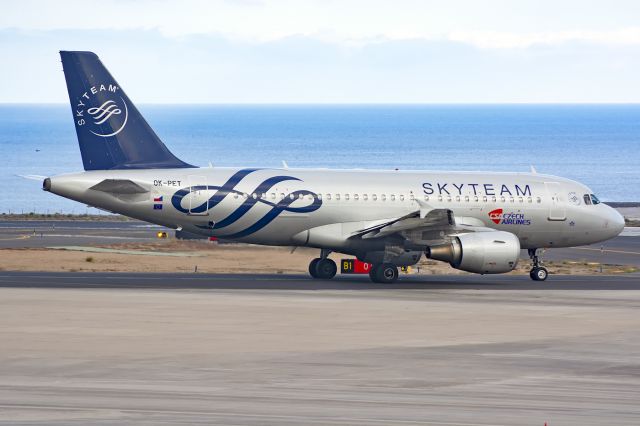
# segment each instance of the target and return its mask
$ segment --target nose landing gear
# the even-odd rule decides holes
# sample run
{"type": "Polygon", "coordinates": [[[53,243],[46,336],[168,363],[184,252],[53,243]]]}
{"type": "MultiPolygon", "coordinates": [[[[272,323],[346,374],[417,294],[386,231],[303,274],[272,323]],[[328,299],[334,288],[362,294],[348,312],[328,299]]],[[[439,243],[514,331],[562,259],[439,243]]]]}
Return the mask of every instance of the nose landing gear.
{"type": "Polygon", "coordinates": [[[537,255],[537,249],[528,249],[528,254],[531,259],[532,263],[532,268],[530,271],[530,278],[535,281],[545,281],[548,276],[548,272],[546,268],[540,266],[541,261],[537,255]]]}

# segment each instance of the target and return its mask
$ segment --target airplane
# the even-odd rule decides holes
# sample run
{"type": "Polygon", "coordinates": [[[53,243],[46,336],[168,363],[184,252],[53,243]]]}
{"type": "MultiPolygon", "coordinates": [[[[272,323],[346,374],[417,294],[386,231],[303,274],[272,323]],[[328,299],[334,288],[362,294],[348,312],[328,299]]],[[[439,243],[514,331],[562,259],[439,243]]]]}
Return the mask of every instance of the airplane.
{"type": "Polygon", "coordinates": [[[332,279],[337,273],[336,263],[328,257],[333,252],[351,255],[370,265],[369,277],[375,283],[394,283],[398,278],[398,267],[415,265],[423,256],[450,264],[453,268],[479,274],[507,273],[516,268],[522,249],[526,249],[531,260],[530,279],[543,282],[549,276],[540,259],[541,249],[592,244],[617,236],[624,229],[624,218],[614,209],[602,203],[586,185],[565,178],[537,173],[534,169],[526,173],[374,170],[331,170],[321,169],[198,167],[182,161],[169,151],[96,55],[92,52],[60,51],[61,58],[85,172],[59,175],[44,179],[43,190],[105,210],[148,222],[205,236],[253,244],[317,248],[321,254],[309,263],[309,274],[315,279],[332,279]]]}

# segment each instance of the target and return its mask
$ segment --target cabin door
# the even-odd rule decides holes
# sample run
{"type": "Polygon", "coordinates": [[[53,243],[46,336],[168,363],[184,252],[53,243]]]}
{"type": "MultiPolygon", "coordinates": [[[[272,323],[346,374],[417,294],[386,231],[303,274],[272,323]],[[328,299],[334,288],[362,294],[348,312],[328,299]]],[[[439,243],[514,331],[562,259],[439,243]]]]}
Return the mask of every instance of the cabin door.
{"type": "Polygon", "coordinates": [[[566,200],[564,195],[561,191],[561,185],[556,182],[545,182],[545,186],[548,194],[549,201],[549,205],[548,220],[555,221],[562,221],[566,220],[566,200]]]}
{"type": "Polygon", "coordinates": [[[194,175],[188,177],[190,191],[188,205],[190,215],[200,215],[205,216],[209,214],[209,205],[210,191],[207,190],[207,180],[206,176],[198,176],[194,175]]]}

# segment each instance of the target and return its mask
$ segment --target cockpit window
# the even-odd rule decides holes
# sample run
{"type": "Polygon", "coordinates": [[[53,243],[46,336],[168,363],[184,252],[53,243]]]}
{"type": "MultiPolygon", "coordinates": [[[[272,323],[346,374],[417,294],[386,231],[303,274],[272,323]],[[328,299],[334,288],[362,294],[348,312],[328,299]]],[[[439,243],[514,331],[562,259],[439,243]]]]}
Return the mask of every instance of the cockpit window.
{"type": "Polygon", "coordinates": [[[589,194],[584,194],[584,199],[585,205],[591,205],[591,199],[589,194]]]}
{"type": "Polygon", "coordinates": [[[591,199],[592,203],[593,204],[595,205],[600,204],[600,200],[593,194],[590,194],[591,199]]]}

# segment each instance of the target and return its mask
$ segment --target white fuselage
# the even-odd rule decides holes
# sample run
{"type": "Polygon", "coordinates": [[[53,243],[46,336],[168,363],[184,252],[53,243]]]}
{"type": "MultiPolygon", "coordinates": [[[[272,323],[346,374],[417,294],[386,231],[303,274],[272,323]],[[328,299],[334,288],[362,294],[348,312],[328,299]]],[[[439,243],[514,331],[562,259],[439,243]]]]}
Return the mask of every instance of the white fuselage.
{"type": "Polygon", "coordinates": [[[518,237],[522,248],[563,247],[589,244],[611,238],[621,231],[624,221],[616,211],[603,204],[585,204],[584,196],[592,192],[580,183],[559,177],[529,173],[332,170],[284,169],[185,168],[174,169],[91,171],[52,177],[50,192],[107,210],[149,222],[205,235],[267,245],[305,245],[348,252],[348,237],[354,232],[413,212],[426,205],[435,209],[447,209],[453,212],[457,223],[487,227],[512,233],[518,237]],[[102,192],[89,188],[106,179],[129,180],[149,191],[130,194],[102,192]]]}

